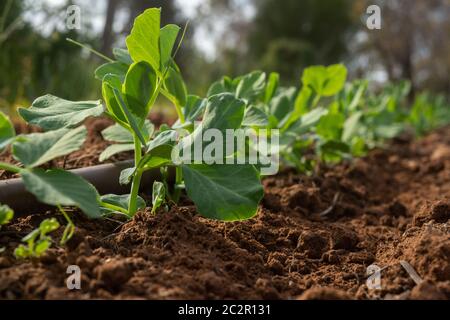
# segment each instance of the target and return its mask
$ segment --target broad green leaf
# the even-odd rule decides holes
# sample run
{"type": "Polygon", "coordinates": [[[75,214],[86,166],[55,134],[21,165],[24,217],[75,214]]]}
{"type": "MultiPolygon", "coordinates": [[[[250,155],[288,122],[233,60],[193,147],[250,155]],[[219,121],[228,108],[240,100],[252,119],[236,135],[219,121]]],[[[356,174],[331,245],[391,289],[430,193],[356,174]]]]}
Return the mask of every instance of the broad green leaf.
{"type": "Polygon", "coordinates": [[[99,218],[100,216],[98,201],[99,196],[95,188],[81,177],[67,171],[56,169],[47,171],[38,168],[34,169],[23,169],[20,173],[23,181],[28,191],[35,195],[38,200],[46,204],[52,205],[71,206],[75,206],[79,208],[90,218],[99,218]]]}
{"type": "Polygon", "coordinates": [[[317,134],[326,139],[332,139],[339,140],[341,136],[343,127],[345,120],[344,114],[338,113],[330,113],[322,117],[318,123],[315,130],[317,134]]]}
{"type": "Polygon", "coordinates": [[[102,84],[102,95],[105,102],[107,111],[109,116],[114,119],[114,121],[124,126],[128,126],[128,123],[124,113],[114,94],[114,89],[121,90],[122,85],[120,79],[116,76],[109,74],[104,77],[102,84]]]}
{"type": "Polygon", "coordinates": [[[187,89],[183,79],[180,73],[173,68],[169,67],[164,83],[166,89],[170,95],[168,98],[176,105],[181,107],[186,105],[187,99],[187,89]]]}
{"type": "Polygon", "coordinates": [[[180,29],[177,25],[169,24],[160,29],[160,54],[161,70],[163,73],[165,69],[170,61],[172,55],[172,51],[180,29]]]}
{"type": "Polygon", "coordinates": [[[265,96],[264,101],[267,105],[269,103],[272,98],[273,98],[278,88],[279,84],[279,74],[274,72],[272,72],[269,77],[265,90],[265,96]]]}
{"type": "Polygon", "coordinates": [[[266,73],[259,71],[255,71],[251,73],[242,77],[237,87],[236,92],[236,98],[244,99],[249,102],[253,102],[264,92],[266,83],[266,73]]]}
{"type": "Polygon", "coordinates": [[[117,61],[120,62],[121,62],[127,65],[131,65],[133,62],[129,53],[126,49],[120,48],[113,48],[113,54],[117,61]]]}
{"type": "Polygon", "coordinates": [[[15,135],[15,131],[14,127],[7,116],[2,112],[0,110],[0,152],[8,145],[10,144],[15,135]]]}
{"type": "Polygon", "coordinates": [[[99,162],[103,162],[109,159],[113,156],[120,153],[134,150],[134,143],[122,143],[120,144],[114,144],[107,147],[99,156],[99,162]]]}
{"type": "Polygon", "coordinates": [[[260,180],[259,174],[253,166],[247,165],[186,165],[182,166],[183,175],[188,196],[193,200],[197,207],[200,214],[208,218],[225,221],[233,221],[247,219],[251,218],[256,214],[259,202],[263,196],[263,190],[260,180]]]}
{"type": "MultiPolygon", "coordinates": [[[[133,143],[133,136],[129,131],[118,124],[115,124],[103,130],[101,133],[104,140],[120,143],[133,143]]],[[[143,130],[144,136],[147,140],[151,138],[154,132],[154,125],[147,119],[144,124],[146,128],[143,130]]]]}
{"type": "Polygon", "coordinates": [[[242,126],[257,127],[266,127],[268,124],[268,116],[263,111],[258,108],[251,106],[245,110],[244,120],[243,118],[242,126]]]}
{"type": "Polygon", "coordinates": [[[231,94],[226,93],[213,96],[209,98],[202,123],[203,129],[215,128],[223,131],[227,129],[236,129],[240,128],[243,120],[245,109],[245,105],[244,101],[237,99],[231,94]]]}
{"type": "Polygon", "coordinates": [[[98,67],[95,71],[95,77],[100,80],[104,80],[103,79],[107,74],[111,74],[115,75],[123,82],[127,73],[128,69],[128,65],[121,62],[110,62],[102,65],[98,67]]]}
{"type": "Polygon", "coordinates": [[[7,224],[11,221],[14,215],[14,213],[12,209],[9,206],[5,205],[0,205],[0,229],[2,225],[6,225],[7,224]]]}
{"type": "Polygon", "coordinates": [[[158,181],[153,182],[152,195],[152,205],[153,205],[152,209],[152,213],[155,213],[158,208],[164,203],[166,194],[164,184],[158,181]]]}
{"type": "Polygon", "coordinates": [[[302,81],[304,86],[311,87],[318,95],[323,96],[332,96],[338,93],[344,87],[347,74],[347,70],[345,66],[341,64],[337,64],[326,67],[322,66],[314,66],[306,68],[303,73],[302,77],[302,81]]]}
{"type": "Polygon", "coordinates": [[[126,39],[126,44],[129,52],[134,62],[147,61],[155,70],[159,70],[160,66],[160,52],[159,48],[160,30],[160,23],[161,9],[157,8],[151,8],[146,10],[136,18],[130,34],[126,39]]]}
{"type": "Polygon", "coordinates": [[[124,94],[125,100],[129,109],[137,118],[143,122],[148,115],[151,106],[150,103],[154,94],[155,95],[157,78],[155,70],[145,61],[141,61],[131,65],[126,76],[124,86],[124,94]]]}
{"type": "MultiPolygon", "coordinates": [[[[109,194],[101,196],[100,200],[103,202],[117,206],[123,209],[128,210],[128,207],[130,195],[128,194],[124,195],[120,195],[109,194]]],[[[146,206],[146,202],[139,195],[137,198],[137,209],[140,210],[145,208],[146,206]]],[[[102,207],[101,209],[103,213],[114,213],[114,211],[113,210],[102,207]]]]}
{"type": "Polygon", "coordinates": [[[197,144],[202,145],[208,144],[203,141],[203,133],[209,129],[218,129],[224,134],[227,129],[237,129],[241,127],[245,110],[245,101],[235,98],[234,94],[226,93],[215,95],[209,98],[205,113],[203,117],[202,125],[197,127],[192,134],[181,140],[178,146],[179,150],[192,150],[192,147],[197,144]]]}
{"type": "Polygon", "coordinates": [[[36,167],[46,163],[51,160],[78,150],[83,144],[86,138],[87,132],[86,127],[82,126],[75,129],[67,129],[65,128],[53,131],[42,133],[33,133],[28,135],[20,136],[13,144],[12,152],[15,159],[19,161],[27,167],[36,167]]]}
{"type": "Polygon", "coordinates": [[[31,107],[27,109],[23,108],[19,108],[18,111],[22,118],[29,123],[36,125],[46,130],[54,130],[66,127],[73,127],[78,125],[83,122],[86,118],[99,116],[105,111],[100,101],[85,101],[75,102],[62,99],[52,95],[46,95],[36,99],[33,103],[31,107]]]}

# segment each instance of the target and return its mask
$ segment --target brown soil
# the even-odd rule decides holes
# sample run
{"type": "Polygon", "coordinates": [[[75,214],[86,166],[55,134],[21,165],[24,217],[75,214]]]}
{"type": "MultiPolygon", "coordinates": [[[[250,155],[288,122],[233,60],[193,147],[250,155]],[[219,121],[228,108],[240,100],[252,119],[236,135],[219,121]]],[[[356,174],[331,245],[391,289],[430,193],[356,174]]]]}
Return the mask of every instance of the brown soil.
{"type": "MultiPolygon", "coordinates": [[[[191,203],[185,200],[180,206],[153,216],[147,211],[139,213],[134,220],[123,224],[113,221],[88,221],[80,214],[75,214],[76,234],[66,247],[53,247],[38,261],[17,261],[13,256],[13,250],[20,242],[21,237],[37,226],[44,219],[55,215],[63,222],[54,212],[18,218],[0,231],[0,247],[5,246],[6,250],[0,257],[0,297],[8,299],[25,298],[66,298],[223,299],[441,299],[450,299],[450,128],[444,128],[414,143],[407,140],[396,140],[385,150],[375,150],[365,158],[331,168],[322,168],[317,175],[310,177],[286,171],[264,180],[265,196],[258,215],[250,221],[230,223],[211,221],[200,217],[191,203]],[[82,289],[70,291],[66,288],[67,267],[74,264],[80,266],[82,273],[82,289]],[[369,290],[366,285],[366,268],[372,263],[381,267],[381,290],[369,290]],[[400,263],[407,261],[424,281],[417,285],[400,263]]],[[[106,144],[93,134],[84,151],[66,158],[66,167],[92,164],[93,156],[86,163],[79,155],[97,154],[106,144]]],[[[59,230],[53,237],[57,241],[61,234],[59,230]]]]}

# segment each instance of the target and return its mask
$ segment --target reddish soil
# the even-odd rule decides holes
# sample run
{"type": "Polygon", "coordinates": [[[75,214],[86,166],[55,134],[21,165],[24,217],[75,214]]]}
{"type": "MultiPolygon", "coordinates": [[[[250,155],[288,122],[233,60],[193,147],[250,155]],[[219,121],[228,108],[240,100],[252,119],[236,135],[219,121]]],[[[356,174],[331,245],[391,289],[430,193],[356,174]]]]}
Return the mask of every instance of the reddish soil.
{"type": "MultiPolygon", "coordinates": [[[[89,299],[93,298],[198,299],[450,299],[450,128],[444,128],[416,142],[405,139],[394,141],[384,150],[375,150],[366,157],[331,168],[321,168],[317,174],[311,177],[286,171],[264,180],[265,196],[257,216],[249,221],[228,223],[207,220],[197,214],[194,206],[186,200],[179,206],[153,216],[148,211],[140,212],[134,220],[123,224],[113,221],[89,221],[75,212],[76,234],[66,247],[53,246],[39,261],[17,261],[12,253],[24,235],[34,228],[45,218],[55,216],[63,223],[63,219],[54,212],[20,217],[0,231],[0,247],[5,245],[6,251],[0,255],[0,298],[7,299],[89,299]],[[82,273],[82,289],[70,291],[66,288],[67,266],[74,264],[80,266],[82,273]],[[366,269],[371,263],[381,267],[381,290],[369,290],[366,284],[366,269]],[[399,262],[407,261],[424,281],[417,285],[399,262]]],[[[83,151],[66,158],[65,167],[90,165],[106,143],[97,134],[106,124],[99,122],[91,126],[91,137],[83,151]]],[[[61,229],[52,238],[59,240],[61,229]]]]}

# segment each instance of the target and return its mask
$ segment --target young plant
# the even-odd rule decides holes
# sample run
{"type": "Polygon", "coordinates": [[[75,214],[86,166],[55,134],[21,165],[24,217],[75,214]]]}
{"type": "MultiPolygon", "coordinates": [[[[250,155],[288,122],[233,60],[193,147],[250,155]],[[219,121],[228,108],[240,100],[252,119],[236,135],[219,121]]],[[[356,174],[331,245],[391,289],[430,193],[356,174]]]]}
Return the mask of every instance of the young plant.
{"type": "Polygon", "coordinates": [[[26,245],[20,245],[15,249],[14,254],[17,259],[37,258],[41,256],[51,246],[52,242],[52,238],[48,234],[58,229],[60,226],[58,222],[55,218],[50,218],[52,219],[47,219],[41,222],[40,226],[24,237],[21,241],[26,243],[26,245]]]}
{"type": "Polygon", "coordinates": [[[160,168],[175,167],[175,184],[171,194],[159,184],[155,184],[153,199],[153,212],[168,198],[176,203],[179,199],[181,191],[185,188],[189,197],[194,201],[200,213],[207,217],[223,220],[232,220],[248,218],[255,214],[263,193],[258,172],[252,165],[217,165],[177,163],[173,161],[172,152],[190,138],[196,138],[202,130],[216,129],[224,133],[226,129],[237,129],[241,127],[244,115],[245,103],[231,95],[217,95],[207,100],[194,96],[189,96],[180,71],[173,58],[173,50],[180,28],[171,24],[160,29],[160,9],[149,9],[136,18],[131,34],[126,38],[127,50],[116,51],[116,61],[111,61],[97,69],[96,76],[102,79],[102,92],[106,107],[106,114],[117,123],[103,132],[105,139],[117,142],[102,153],[101,161],[122,150],[134,150],[134,167],[126,170],[121,174],[120,183],[125,184],[131,183],[131,193],[125,196],[109,195],[102,197],[102,202],[117,206],[110,211],[117,211],[131,218],[145,203],[138,195],[142,175],[147,171],[160,168]],[[178,115],[178,121],[173,129],[163,125],[158,132],[154,133],[154,128],[146,120],[151,109],[160,93],[172,102],[178,115]],[[194,122],[199,119],[203,119],[201,129],[194,129],[194,122]]]}
{"type": "MultiPolygon", "coordinates": [[[[14,215],[14,214],[13,210],[6,205],[0,205],[0,232],[2,226],[7,224],[13,219],[14,215]]],[[[0,253],[4,251],[5,249],[6,248],[0,247],[0,253]]]]}
{"type": "Polygon", "coordinates": [[[8,171],[19,175],[28,191],[35,195],[38,200],[48,205],[61,206],[74,206],[80,208],[88,217],[97,218],[101,216],[99,208],[99,196],[94,187],[79,176],[64,170],[56,169],[45,170],[38,167],[54,159],[68,154],[79,149],[86,139],[87,129],[83,126],[70,129],[70,126],[76,125],[82,120],[81,109],[98,108],[98,102],[74,103],[51,96],[45,96],[36,100],[30,109],[23,109],[19,111],[23,117],[31,123],[38,125],[45,129],[55,129],[55,130],[42,133],[35,133],[16,136],[12,124],[6,116],[0,112],[0,141],[2,150],[10,145],[13,157],[21,164],[16,165],[0,162],[0,169],[8,171]],[[76,109],[80,110],[76,118],[62,114],[66,110],[76,109]]]}

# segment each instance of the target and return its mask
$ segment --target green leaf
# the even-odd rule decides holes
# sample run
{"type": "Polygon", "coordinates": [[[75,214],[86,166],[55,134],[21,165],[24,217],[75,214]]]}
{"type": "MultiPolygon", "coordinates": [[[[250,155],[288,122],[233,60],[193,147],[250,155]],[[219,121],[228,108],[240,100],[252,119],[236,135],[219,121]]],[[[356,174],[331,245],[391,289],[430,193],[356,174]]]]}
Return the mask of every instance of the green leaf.
{"type": "Polygon", "coordinates": [[[123,82],[127,73],[128,69],[128,65],[121,62],[110,62],[102,65],[98,67],[95,71],[95,77],[100,80],[104,80],[103,79],[107,74],[111,74],[115,75],[123,82]]]}
{"type": "Polygon", "coordinates": [[[122,185],[128,185],[131,181],[136,171],[136,168],[132,167],[133,168],[127,168],[121,171],[119,179],[119,184],[122,185]]]}
{"type": "Polygon", "coordinates": [[[322,66],[314,66],[306,68],[303,73],[302,78],[303,85],[310,87],[320,96],[332,96],[338,93],[344,87],[347,75],[347,70],[345,66],[341,64],[337,64],[326,67],[322,66]]]}
{"type": "Polygon", "coordinates": [[[263,196],[263,190],[258,172],[253,166],[247,165],[202,165],[182,165],[183,175],[188,196],[193,200],[201,214],[208,218],[225,221],[233,221],[247,219],[252,217],[256,214],[259,202],[263,196]]]}
{"type": "Polygon", "coordinates": [[[39,228],[40,234],[41,232],[41,237],[47,235],[47,234],[56,230],[61,226],[55,218],[50,218],[52,219],[46,219],[41,222],[39,228]]]}
{"type": "Polygon", "coordinates": [[[160,66],[160,52],[159,48],[160,28],[160,23],[161,9],[157,8],[150,8],[145,11],[135,19],[133,27],[130,34],[126,39],[126,44],[129,52],[134,62],[147,61],[155,70],[159,70],[160,66]]]}
{"type": "Polygon", "coordinates": [[[121,48],[113,48],[113,54],[117,61],[121,62],[127,65],[131,65],[133,62],[129,53],[128,50],[121,48]]]}
{"type": "Polygon", "coordinates": [[[148,115],[151,106],[150,103],[154,94],[155,94],[157,77],[154,69],[147,62],[141,61],[131,65],[126,76],[124,86],[124,94],[125,100],[129,109],[137,118],[143,122],[148,115]]]}
{"type": "Polygon", "coordinates": [[[186,105],[187,101],[187,89],[183,79],[180,73],[173,68],[169,67],[164,83],[166,89],[170,95],[168,97],[174,104],[181,107],[186,105]]]}
{"type": "Polygon", "coordinates": [[[39,257],[49,249],[51,245],[51,241],[48,239],[44,239],[42,240],[41,240],[37,243],[36,244],[34,248],[34,252],[33,256],[38,257],[39,257]]]}
{"type": "Polygon", "coordinates": [[[86,138],[87,132],[86,127],[82,126],[75,129],[61,129],[44,133],[37,133],[21,136],[13,143],[12,153],[15,159],[19,161],[27,167],[36,167],[46,163],[51,160],[63,156],[80,149],[86,138]]]}
{"type": "Polygon", "coordinates": [[[124,126],[128,126],[127,119],[119,103],[116,98],[114,93],[114,89],[121,90],[122,85],[120,79],[116,76],[109,74],[104,77],[102,85],[102,95],[104,100],[106,104],[106,108],[108,112],[108,115],[114,119],[114,121],[124,126]]]}
{"type": "Polygon", "coordinates": [[[7,146],[10,144],[15,135],[15,131],[14,127],[7,116],[2,112],[0,110],[0,152],[7,146]]]}
{"type": "Polygon", "coordinates": [[[144,136],[142,124],[143,124],[145,119],[141,119],[137,120],[133,114],[132,114],[124,100],[122,94],[118,89],[114,88],[113,90],[116,101],[118,102],[126,117],[127,122],[142,144],[144,145],[146,144],[146,140],[144,136]]]}
{"type": "Polygon", "coordinates": [[[267,105],[270,101],[274,96],[278,88],[279,84],[279,74],[275,72],[272,72],[269,77],[265,90],[265,97],[264,101],[267,105]]]}
{"type": "Polygon", "coordinates": [[[81,177],[67,171],[57,169],[46,171],[42,169],[25,169],[21,171],[21,176],[27,190],[35,195],[38,200],[46,204],[52,205],[71,206],[75,206],[79,208],[90,218],[100,218],[100,212],[98,202],[98,194],[95,188],[81,177]]]}
{"type": "Polygon", "coordinates": [[[161,71],[164,71],[171,59],[172,51],[180,29],[177,25],[169,24],[160,29],[160,53],[161,71]]]}
{"type": "Polygon", "coordinates": [[[329,114],[322,116],[316,127],[316,133],[322,137],[326,139],[332,139],[339,140],[341,136],[343,127],[345,120],[345,116],[341,113],[327,113],[329,114]]]}
{"type": "Polygon", "coordinates": [[[103,162],[109,159],[113,156],[120,153],[134,150],[134,143],[128,144],[130,143],[124,143],[122,144],[114,144],[107,147],[99,156],[99,162],[103,162]]]}
{"type": "Polygon", "coordinates": [[[207,97],[209,98],[213,96],[214,95],[224,93],[232,93],[234,94],[236,90],[236,86],[234,85],[232,80],[228,77],[223,77],[221,80],[213,83],[208,90],[207,97]]]}
{"type": "Polygon", "coordinates": [[[5,205],[0,205],[0,229],[2,225],[6,225],[7,224],[11,221],[14,216],[14,212],[13,211],[9,206],[5,205]]]}
{"type": "Polygon", "coordinates": [[[349,145],[341,141],[334,140],[330,140],[320,145],[321,152],[324,153],[334,154],[343,153],[349,153],[350,149],[349,145]]]}
{"type": "Polygon", "coordinates": [[[178,134],[175,130],[168,130],[159,133],[148,145],[147,152],[141,160],[139,167],[145,167],[146,170],[163,166],[171,163],[171,156],[172,150],[177,140],[178,134]]]}
{"type": "Polygon", "coordinates": [[[184,112],[185,117],[187,121],[193,122],[199,118],[201,116],[205,109],[207,104],[207,100],[194,95],[189,95],[187,98],[187,102],[183,110],[184,112]]]}
{"type": "MultiPolygon", "coordinates": [[[[129,194],[123,195],[108,194],[107,195],[103,195],[100,199],[101,201],[124,209],[124,210],[128,210],[128,207],[130,195],[129,194]]],[[[140,210],[145,208],[146,207],[146,203],[144,199],[143,199],[139,196],[137,196],[137,209],[140,210]]],[[[114,211],[103,207],[101,208],[104,213],[114,213],[114,211]]]]}
{"type": "Polygon", "coordinates": [[[236,97],[239,98],[244,99],[249,102],[253,102],[264,92],[266,84],[266,73],[259,71],[255,71],[251,73],[242,77],[237,87],[236,92],[236,97]]]}
{"type": "Polygon", "coordinates": [[[226,93],[216,95],[209,98],[202,123],[203,129],[215,128],[223,131],[227,129],[236,129],[240,128],[243,120],[245,109],[245,105],[244,101],[237,99],[231,94],[226,93]]]}
{"type": "Polygon", "coordinates": [[[295,98],[296,88],[283,89],[277,96],[275,96],[270,102],[269,107],[270,113],[278,123],[284,123],[283,119],[287,119],[292,111],[293,109],[293,102],[295,98]]]}
{"type": "Polygon", "coordinates": [[[158,208],[164,203],[166,195],[164,184],[160,182],[156,181],[153,183],[152,196],[152,205],[153,205],[152,209],[152,213],[155,213],[158,208]]]}
{"type": "MultiPolygon", "coordinates": [[[[133,143],[133,136],[129,131],[118,124],[115,124],[105,129],[101,133],[105,140],[120,143],[133,143]]],[[[151,138],[154,132],[154,126],[149,120],[145,120],[145,129],[143,130],[144,136],[147,140],[151,138]]]]}
{"type": "Polygon", "coordinates": [[[52,95],[46,95],[36,99],[29,109],[19,108],[18,111],[22,118],[30,124],[36,125],[46,130],[54,130],[66,127],[73,127],[78,125],[83,122],[86,118],[99,116],[104,112],[104,108],[102,105],[100,100],[96,101],[85,101],[75,102],[62,99],[52,95]]]}
{"type": "Polygon", "coordinates": [[[243,118],[242,126],[257,127],[266,127],[269,123],[267,114],[266,114],[260,109],[253,106],[251,106],[245,110],[244,120],[243,118]]]}
{"type": "Polygon", "coordinates": [[[342,135],[342,140],[348,143],[351,139],[357,132],[359,128],[360,124],[360,120],[363,116],[363,112],[356,112],[350,116],[346,121],[345,119],[344,127],[342,135]]]}
{"type": "Polygon", "coordinates": [[[282,124],[282,130],[286,130],[302,116],[308,112],[312,103],[312,90],[309,88],[304,86],[300,91],[296,97],[294,105],[294,109],[282,124]]]}

